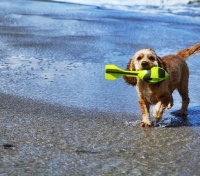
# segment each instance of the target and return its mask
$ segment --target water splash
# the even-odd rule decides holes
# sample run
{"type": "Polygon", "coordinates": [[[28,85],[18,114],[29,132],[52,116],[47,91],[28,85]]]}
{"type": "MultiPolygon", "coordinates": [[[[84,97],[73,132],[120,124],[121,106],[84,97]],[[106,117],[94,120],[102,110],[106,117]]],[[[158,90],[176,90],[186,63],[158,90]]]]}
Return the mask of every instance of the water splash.
{"type": "Polygon", "coordinates": [[[138,126],[141,121],[139,120],[135,120],[137,121],[128,121],[130,122],[126,121],[124,123],[127,127],[129,125],[134,126],[138,126]]]}

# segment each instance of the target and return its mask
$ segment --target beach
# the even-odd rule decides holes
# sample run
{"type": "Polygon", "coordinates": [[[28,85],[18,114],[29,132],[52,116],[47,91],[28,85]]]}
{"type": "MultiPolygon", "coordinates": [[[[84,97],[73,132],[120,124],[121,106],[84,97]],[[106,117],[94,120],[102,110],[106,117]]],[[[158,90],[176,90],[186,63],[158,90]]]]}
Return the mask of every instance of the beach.
{"type": "Polygon", "coordinates": [[[1,107],[0,116],[0,175],[119,175],[181,175],[188,176],[200,174],[200,122],[199,83],[200,67],[199,54],[190,57],[187,62],[190,70],[189,94],[191,100],[188,113],[188,122],[183,122],[170,114],[181,107],[181,100],[177,92],[174,92],[174,107],[164,113],[163,122],[159,127],[145,129],[140,127],[136,124],[142,119],[137,101],[137,94],[134,88],[125,84],[122,78],[112,82],[104,79],[104,65],[111,63],[125,69],[129,60],[136,51],[143,48],[153,48],[159,56],[176,53],[177,51],[199,43],[200,22],[198,14],[183,13],[167,13],[166,10],[157,12],[155,7],[150,14],[144,12],[116,9],[105,7],[62,2],[42,1],[0,1],[0,52],[1,56],[0,65],[1,72],[0,79],[1,83],[0,88],[1,107]]]}
{"type": "Polygon", "coordinates": [[[0,166],[0,173],[3,175],[144,175],[148,174],[155,175],[198,175],[199,171],[199,138],[200,127],[193,127],[155,128],[143,129],[135,125],[126,124],[125,120],[132,120],[136,121],[136,118],[130,118],[130,115],[122,114],[116,114],[94,111],[89,111],[64,107],[36,102],[32,100],[27,100],[6,95],[1,95],[2,102],[0,115],[1,119],[1,138],[0,153],[1,157],[0,166]]]}

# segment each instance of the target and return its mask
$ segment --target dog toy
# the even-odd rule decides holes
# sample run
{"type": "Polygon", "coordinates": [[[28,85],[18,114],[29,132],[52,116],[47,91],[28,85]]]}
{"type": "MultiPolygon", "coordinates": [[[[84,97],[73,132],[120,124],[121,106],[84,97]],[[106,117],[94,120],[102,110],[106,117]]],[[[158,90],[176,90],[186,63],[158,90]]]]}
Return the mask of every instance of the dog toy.
{"type": "Polygon", "coordinates": [[[151,69],[147,70],[131,71],[123,70],[115,65],[111,64],[105,66],[105,79],[110,80],[117,80],[115,79],[122,77],[120,76],[136,77],[140,78],[140,79],[150,83],[155,83],[160,82],[168,78],[169,74],[163,69],[159,67],[152,67],[151,69]]]}

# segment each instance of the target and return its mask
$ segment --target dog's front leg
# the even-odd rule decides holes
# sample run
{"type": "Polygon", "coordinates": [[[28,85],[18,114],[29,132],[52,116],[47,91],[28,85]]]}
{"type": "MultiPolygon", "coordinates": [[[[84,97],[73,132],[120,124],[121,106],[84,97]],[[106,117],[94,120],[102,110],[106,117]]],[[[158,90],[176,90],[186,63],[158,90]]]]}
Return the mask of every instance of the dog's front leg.
{"type": "Polygon", "coordinates": [[[170,109],[173,105],[173,98],[169,95],[171,94],[164,94],[158,98],[161,99],[157,102],[153,109],[153,116],[156,121],[157,122],[161,120],[163,113],[165,109],[170,109]]]}
{"type": "Polygon", "coordinates": [[[160,102],[162,101],[160,101],[154,106],[153,111],[153,116],[157,123],[162,117],[162,115],[166,107],[160,102]]]}
{"type": "Polygon", "coordinates": [[[141,127],[150,127],[151,125],[149,110],[150,105],[148,105],[150,104],[143,99],[141,98],[140,97],[138,101],[139,103],[142,115],[142,122],[140,124],[141,127]]]}

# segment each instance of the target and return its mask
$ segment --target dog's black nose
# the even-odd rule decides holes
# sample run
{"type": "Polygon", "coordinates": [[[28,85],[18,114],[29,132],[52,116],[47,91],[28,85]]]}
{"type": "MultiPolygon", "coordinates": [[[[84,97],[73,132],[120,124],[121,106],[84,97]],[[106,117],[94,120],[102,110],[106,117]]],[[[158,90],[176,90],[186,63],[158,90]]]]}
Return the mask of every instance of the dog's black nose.
{"type": "Polygon", "coordinates": [[[145,68],[149,66],[149,63],[145,61],[144,60],[141,64],[143,68],[145,68]]]}

